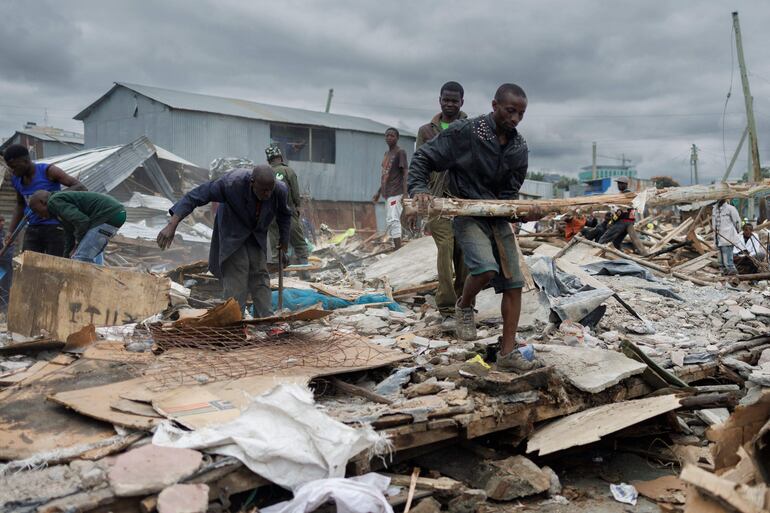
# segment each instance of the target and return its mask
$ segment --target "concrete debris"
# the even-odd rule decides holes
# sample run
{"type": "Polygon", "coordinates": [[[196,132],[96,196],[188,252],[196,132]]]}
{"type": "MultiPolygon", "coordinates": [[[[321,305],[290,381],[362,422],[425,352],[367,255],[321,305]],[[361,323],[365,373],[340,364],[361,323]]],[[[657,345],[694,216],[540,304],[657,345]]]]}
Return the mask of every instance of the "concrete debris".
{"type": "Polygon", "coordinates": [[[190,475],[198,469],[202,460],[202,454],[196,450],[174,448],[157,446],[153,444],[147,444],[139,448],[131,450],[118,456],[108,470],[108,476],[110,485],[117,496],[129,496],[146,495],[150,493],[157,492],[173,484],[190,475]]]}
{"type": "Polygon", "coordinates": [[[209,486],[205,484],[176,484],[166,488],[159,494],[157,505],[158,513],[204,513],[208,510],[209,496],[209,486]]]}
{"type": "Polygon", "coordinates": [[[694,217],[683,228],[677,212],[646,212],[651,221],[637,224],[637,241],[619,250],[576,237],[566,244],[559,215],[522,226],[518,242],[534,270],[524,290],[517,342],[533,346],[540,368],[515,374],[496,367],[502,334],[501,297],[490,287],[476,297],[477,340],[456,340],[451,312],[437,309],[436,245],[429,236],[407,241],[399,251],[378,235],[319,228],[315,248],[301,275],[288,267],[282,285],[341,306],[283,311],[268,319],[251,319],[235,301],[221,304],[222,285],[203,263],[171,264],[168,253],[144,257],[138,239],[110,243],[109,262],[121,269],[84,266],[26,255],[19,284],[32,291],[52,272],[64,289],[58,303],[13,304],[10,327],[23,332],[0,335],[0,439],[0,468],[0,513],[105,510],[120,501],[128,508],[164,513],[226,510],[231,495],[255,491],[260,509],[284,508],[258,489],[275,485],[328,499],[344,489],[352,501],[361,490],[360,476],[376,484],[376,493],[367,495],[382,512],[403,506],[414,480],[412,512],[498,513],[512,509],[599,511],[614,509],[612,495],[647,512],[659,504],[667,511],[707,511],[714,495],[737,511],[762,511],[759,499],[768,483],[770,435],[770,275],[749,278],[720,276],[708,220],[694,217]],[[366,436],[368,442],[359,448],[318,435],[319,417],[353,438],[366,436]],[[302,409],[279,424],[289,402],[277,395],[289,383],[303,388],[302,409]],[[173,434],[175,446],[206,436],[196,450],[159,447],[146,442],[154,431],[158,441],[173,434]],[[251,403],[260,403],[260,423],[249,422],[251,403]],[[290,448],[292,465],[275,462],[290,448]],[[544,467],[544,455],[561,452],[544,467]],[[313,439],[313,452],[298,450],[313,439]],[[313,476],[334,476],[315,485],[313,476]],[[377,475],[385,465],[392,474],[377,475]]]}

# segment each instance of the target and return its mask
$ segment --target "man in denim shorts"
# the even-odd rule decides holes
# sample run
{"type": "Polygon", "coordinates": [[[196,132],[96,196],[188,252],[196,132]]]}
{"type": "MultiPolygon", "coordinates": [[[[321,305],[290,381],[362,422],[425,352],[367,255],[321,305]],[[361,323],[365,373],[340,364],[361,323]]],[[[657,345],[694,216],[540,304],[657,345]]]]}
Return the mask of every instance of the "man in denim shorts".
{"type": "MultiPolygon", "coordinates": [[[[510,200],[518,198],[518,192],[526,176],[528,164],[528,149],[525,141],[516,128],[523,117],[527,106],[526,94],[518,85],[507,83],[499,87],[492,102],[492,113],[475,118],[456,121],[436,137],[423,145],[416,151],[409,168],[408,181],[409,194],[416,200],[421,211],[426,211],[431,199],[429,184],[430,173],[435,170],[447,170],[449,195],[456,198],[490,200],[510,200]]],[[[516,240],[508,218],[482,217],[454,217],[453,228],[456,241],[460,244],[469,273],[456,306],[456,333],[460,340],[475,340],[476,328],[472,304],[477,294],[490,284],[502,296],[503,332],[498,360],[498,368],[526,372],[539,364],[535,361],[527,361],[516,348],[516,333],[520,316],[523,281],[516,240]]],[[[534,220],[542,217],[535,208],[525,220],[534,220]]]]}

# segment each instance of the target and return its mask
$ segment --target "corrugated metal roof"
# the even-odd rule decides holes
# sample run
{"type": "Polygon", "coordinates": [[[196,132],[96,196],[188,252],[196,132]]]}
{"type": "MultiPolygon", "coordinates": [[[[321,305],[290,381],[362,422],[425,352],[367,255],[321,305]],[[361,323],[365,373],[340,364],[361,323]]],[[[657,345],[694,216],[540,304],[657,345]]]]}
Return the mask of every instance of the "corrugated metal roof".
{"type": "Polygon", "coordinates": [[[46,141],[67,143],[84,145],[84,138],[83,134],[78,134],[73,132],[49,133],[44,131],[31,129],[22,129],[17,131],[17,133],[26,135],[46,141]]]}
{"type": "MultiPolygon", "coordinates": [[[[383,134],[389,126],[367,118],[265,104],[244,100],[199,94],[121,82],[117,82],[108,92],[75,116],[74,119],[83,120],[104,99],[118,87],[124,87],[175,109],[214,113],[237,117],[281,123],[317,126],[371,133],[383,134]]],[[[404,132],[404,135],[415,137],[412,133],[404,132]]]]}

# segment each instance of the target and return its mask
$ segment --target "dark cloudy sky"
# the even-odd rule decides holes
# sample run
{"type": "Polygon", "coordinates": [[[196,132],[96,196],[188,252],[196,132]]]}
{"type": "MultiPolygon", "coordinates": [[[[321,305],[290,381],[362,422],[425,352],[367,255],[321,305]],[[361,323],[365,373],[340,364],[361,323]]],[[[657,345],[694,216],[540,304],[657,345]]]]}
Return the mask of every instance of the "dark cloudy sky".
{"type": "MultiPolygon", "coordinates": [[[[745,110],[733,41],[731,11],[739,10],[758,127],[761,156],[770,161],[770,14],[767,0],[675,2],[653,0],[555,1],[375,1],[353,0],[297,1],[233,1],[156,0],[152,2],[3,0],[3,27],[0,34],[0,135],[8,135],[27,120],[43,123],[46,107],[49,124],[69,129],[83,130],[71,117],[110,88],[115,80],[322,110],[328,88],[335,88],[332,112],[366,116],[413,131],[437,111],[438,88],[446,80],[457,80],[466,87],[466,110],[470,115],[486,112],[497,85],[510,80],[521,84],[529,95],[529,108],[521,129],[530,144],[530,168],[571,173],[590,163],[592,141],[597,141],[600,155],[632,158],[643,177],[664,173],[689,182],[689,146],[694,143],[701,147],[700,175],[708,180],[721,176],[730,157],[745,124],[745,110]],[[732,81],[732,94],[723,120],[723,107],[732,81]]],[[[738,161],[736,175],[746,170],[745,150],[738,161]]],[[[599,163],[616,162],[600,156],[599,163]]]]}

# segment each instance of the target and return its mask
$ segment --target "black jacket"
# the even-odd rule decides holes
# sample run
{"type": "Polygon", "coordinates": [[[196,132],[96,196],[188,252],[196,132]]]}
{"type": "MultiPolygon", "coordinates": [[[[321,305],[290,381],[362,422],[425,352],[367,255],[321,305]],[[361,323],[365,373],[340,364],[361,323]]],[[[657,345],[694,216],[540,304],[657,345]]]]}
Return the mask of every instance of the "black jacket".
{"type": "Polygon", "coordinates": [[[418,148],[412,159],[409,170],[408,181],[408,189],[410,196],[420,193],[430,193],[429,184],[430,173],[434,170],[446,170],[449,174],[448,192],[450,196],[467,199],[516,199],[520,188],[526,176],[528,164],[528,150],[525,140],[516,130],[509,134],[508,143],[504,148],[500,146],[494,121],[491,114],[474,118],[456,121],[434,138],[418,148]]]}

